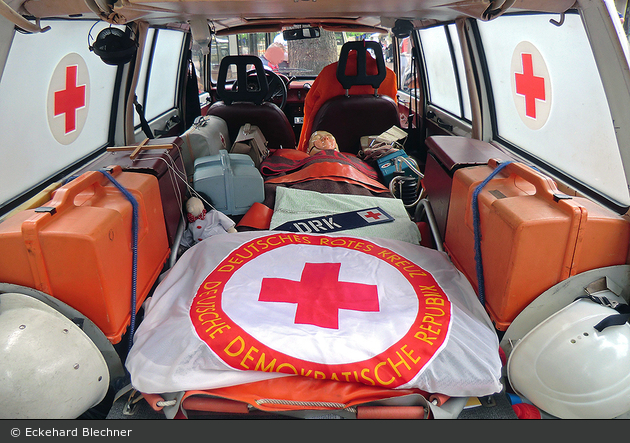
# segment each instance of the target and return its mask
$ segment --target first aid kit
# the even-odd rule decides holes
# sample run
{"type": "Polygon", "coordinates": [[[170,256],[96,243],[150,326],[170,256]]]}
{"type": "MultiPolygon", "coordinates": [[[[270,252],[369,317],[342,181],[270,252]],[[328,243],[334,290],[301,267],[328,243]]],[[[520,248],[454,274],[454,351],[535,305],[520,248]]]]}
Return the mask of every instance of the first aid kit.
{"type": "Polygon", "coordinates": [[[400,149],[377,159],[377,164],[382,177],[382,181],[387,186],[396,175],[402,175],[416,177],[417,176],[410,167],[410,161],[409,157],[404,150],[400,149]]]}
{"type": "Polygon", "coordinates": [[[183,150],[183,139],[179,137],[163,137],[165,138],[147,139],[129,146],[119,146],[109,147],[104,154],[78,171],[76,176],[88,171],[94,171],[114,165],[120,165],[123,171],[147,173],[157,177],[169,243],[171,247],[175,241],[178,226],[182,218],[182,205],[187,191],[186,184],[183,150]]]}
{"type": "Polygon", "coordinates": [[[427,138],[425,142],[428,150],[424,172],[423,184],[426,190],[441,238],[445,239],[446,224],[453,177],[456,170],[463,168],[488,164],[489,159],[494,158],[507,161],[511,159],[508,155],[490,143],[468,137],[435,135],[427,138]]]}
{"type": "Polygon", "coordinates": [[[505,330],[519,313],[540,294],[562,280],[585,271],[602,267],[625,264],[630,238],[630,221],[587,199],[561,193],[552,179],[521,163],[506,162],[502,170],[481,187],[499,165],[494,159],[486,165],[463,168],[454,172],[445,240],[445,247],[453,262],[467,277],[485,301],[485,306],[497,329],[505,330]],[[477,201],[478,212],[474,210],[473,200],[477,201]]]}
{"type": "Polygon", "coordinates": [[[139,308],[157,279],[170,252],[162,213],[158,179],[151,174],[125,172],[117,165],[108,172],[113,181],[100,171],[89,171],[54,191],[52,199],[43,206],[18,212],[0,224],[0,281],[36,289],[52,296],[71,306],[92,320],[113,344],[119,342],[131,320],[132,295],[135,291],[135,308],[139,308]],[[135,288],[132,282],[133,269],[134,205],[129,197],[133,199],[137,208],[137,277],[135,288]]]}

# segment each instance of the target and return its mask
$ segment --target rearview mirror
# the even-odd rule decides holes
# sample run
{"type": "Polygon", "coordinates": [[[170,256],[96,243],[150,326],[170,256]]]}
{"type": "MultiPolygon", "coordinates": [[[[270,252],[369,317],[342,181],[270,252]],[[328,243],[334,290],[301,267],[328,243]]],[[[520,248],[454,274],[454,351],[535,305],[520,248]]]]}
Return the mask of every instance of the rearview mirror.
{"type": "Polygon", "coordinates": [[[283,37],[285,41],[305,39],[314,38],[320,38],[320,28],[316,27],[304,27],[302,28],[298,28],[288,29],[283,31],[283,37]]]}

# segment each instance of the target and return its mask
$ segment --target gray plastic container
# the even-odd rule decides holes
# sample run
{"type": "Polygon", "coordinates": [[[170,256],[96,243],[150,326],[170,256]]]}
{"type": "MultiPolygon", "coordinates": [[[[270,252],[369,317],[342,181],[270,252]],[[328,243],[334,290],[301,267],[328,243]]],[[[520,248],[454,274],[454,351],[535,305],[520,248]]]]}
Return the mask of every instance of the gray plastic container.
{"type": "Polygon", "coordinates": [[[194,167],[193,187],[198,192],[209,199],[215,209],[229,215],[245,214],[254,202],[262,202],[264,198],[264,184],[262,176],[255,166],[251,158],[245,154],[229,153],[222,149],[217,155],[201,157],[195,160],[194,167]]]}

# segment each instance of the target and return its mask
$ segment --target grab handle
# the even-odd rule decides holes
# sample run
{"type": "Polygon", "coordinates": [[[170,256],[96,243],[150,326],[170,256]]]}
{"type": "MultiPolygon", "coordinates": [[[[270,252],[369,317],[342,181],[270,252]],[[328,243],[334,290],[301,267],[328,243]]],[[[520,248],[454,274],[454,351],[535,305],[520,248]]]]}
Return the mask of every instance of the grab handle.
{"type": "MultiPolygon", "coordinates": [[[[74,201],[79,193],[91,187],[95,187],[95,192],[98,192],[98,188],[103,188],[103,183],[106,179],[99,171],[90,171],[80,176],[69,183],[56,190],[52,199],[46,206],[35,209],[34,215],[23,221],[21,227],[23,239],[28,255],[29,262],[35,288],[47,294],[54,296],[46,265],[43,256],[43,249],[40,241],[39,234],[45,225],[50,222],[57,213],[61,213],[74,206],[74,201]]],[[[112,174],[120,174],[122,170],[119,166],[114,166],[112,174]]]]}
{"type": "MultiPolygon", "coordinates": [[[[530,167],[522,163],[512,162],[504,166],[503,170],[511,175],[518,176],[534,186],[536,191],[536,194],[548,200],[557,201],[561,194],[554,180],[547,176],[540,174],[530,167]]],[[[496,169],[499,163],[496,159],[490,159],[488,165],[494,169],[496,169]]]]}
{"type": "MultiPolygon", "coordinates": [[[[63,212],[75,206],[75,199],[80,193],[90,188],[94,188],[96,195],[103,190],[108,181],[100,171],[89,171],[76,178],[66,185],[56,190],[54,194],[53,199],[48,203],[59,213],[63,212]]],[[[111,167],[110,174],[115,177],[122,172],[122,168],[118,165],[111,167]]]]}

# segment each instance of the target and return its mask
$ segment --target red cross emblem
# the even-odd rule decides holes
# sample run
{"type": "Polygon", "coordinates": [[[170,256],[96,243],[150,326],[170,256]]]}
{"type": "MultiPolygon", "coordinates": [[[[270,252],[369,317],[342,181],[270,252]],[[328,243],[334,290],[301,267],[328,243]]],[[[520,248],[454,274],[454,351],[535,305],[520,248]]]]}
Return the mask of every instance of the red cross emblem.
{"type": "Polygon", "coordinates": [[[65,133],[68,134],[76,129],[76,113],[77,109],[84,107],[86,103],[86,85],[77,85],[78,75],[78,65],[66,66],[66,78],[65,89],[54,92],[54,116],[64,114],[65,118],[65,133]]]}
{"type": "Polygon", "coordinates": [[[339,271],[342,263],[306,263],[299,281],[275,278],[263,278],[259,301],[270,302],[297,303],[297,307],[294,324],[309,324],[325,328],[338,329],[338,309],[343,309],[367,312],[379,312],[379,305],[377,287],[372,285],[339,281],[339,271]]]}
{"type": "MultiPolygon", "coordinates": [[[[442,348],[448,339],[451,320],[451,302],[431,273],[414,263],[417,250],[404,248],[411,256],[406,258],[397,252],[363,238],[278,232],[274,234],[249,238],[234,249],[232,241],[212,243],[211,249],[218,254],[231,250],[218,264],[206,263],[214,268],[200,284],[190,306],[189,313],[196,337],[206,344],[223,363],[233,369],[295,375],[316,379],[363,383],[392,389],[411,382],[442,348]],[[362,282],[344,281],[346,267],[371,270],[362,282]],[[270,267],[278,268],[287,271],[286,278],[270,277],[270,267]],[[372,272],[387,279],[388,285],[377,284],[372,272]]],[[[193,261],[206,254],[203,248],[191,256],[193,261]]],[[[189,284],[195,286],[198,282],[192,279],[189,284]]]]}
{"type": "Polygon", "coordinates": [[[362,216],[365,218],[371,218],[374,220],[379,220],[383,214],[376,212],[369,211],[362,216]]]}
{"type": "Polygon", "coordinates": [[[516,93],[525,97],[526,111],[526,115],[532,118],[536,118],[536,99],[545,101],[545,79],[534,75],[533,68],[532,54],[524,53],[521,56],[523,69],[523,73],[515,73],[516,93]]]}

